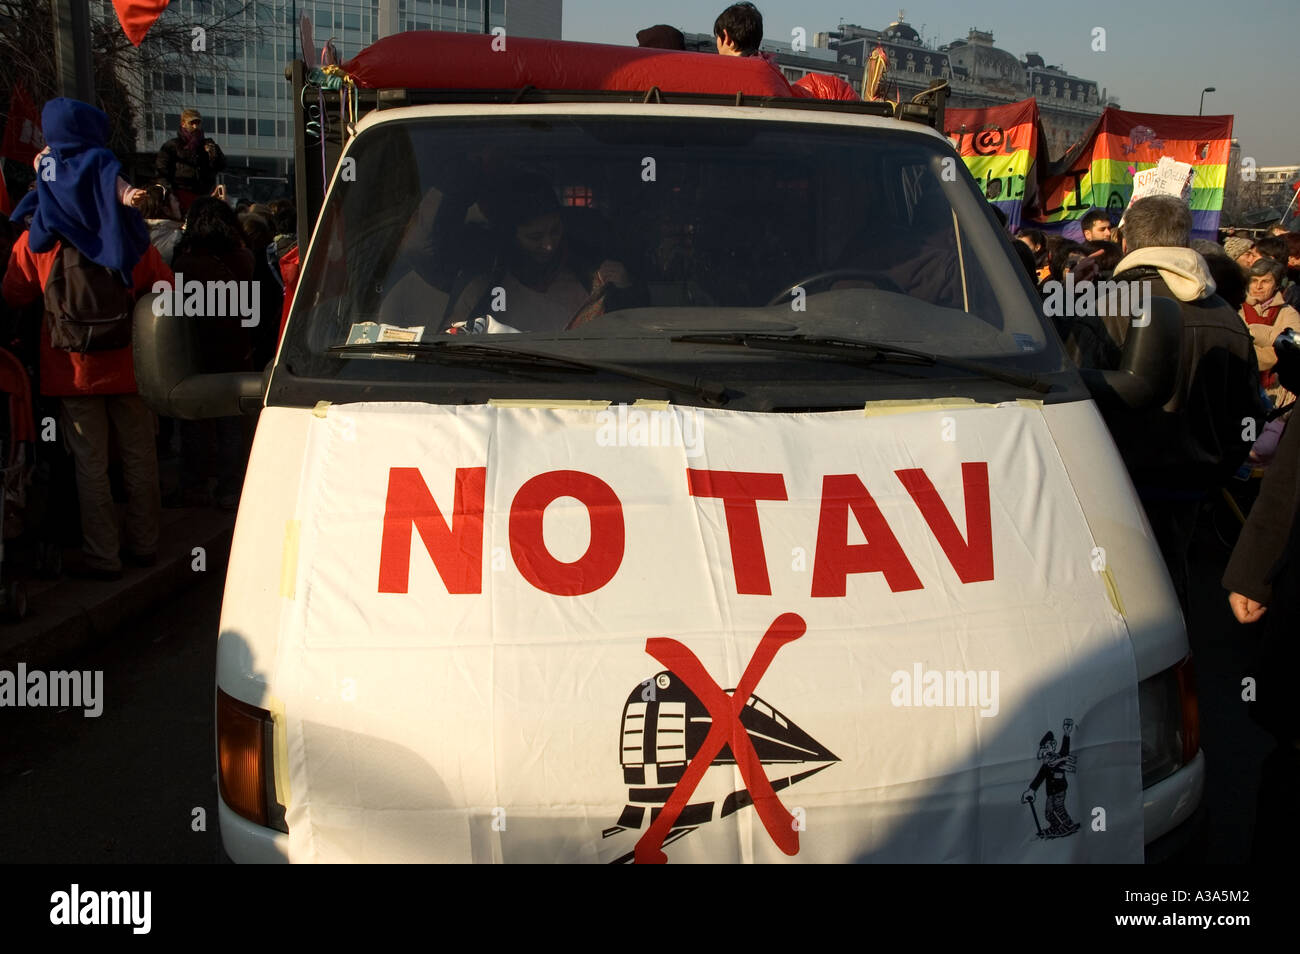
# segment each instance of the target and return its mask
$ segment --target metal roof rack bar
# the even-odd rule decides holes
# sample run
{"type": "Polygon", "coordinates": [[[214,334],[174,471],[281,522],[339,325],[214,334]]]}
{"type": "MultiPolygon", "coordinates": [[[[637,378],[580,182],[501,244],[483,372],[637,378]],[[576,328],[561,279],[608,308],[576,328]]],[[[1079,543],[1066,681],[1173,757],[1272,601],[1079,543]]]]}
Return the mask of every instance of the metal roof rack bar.
{"type": "Polygon", "coordinates": [[[826,111],[902,119],[938,128],[942,125],[942,91],[926,91],[937,103],[905,103],[898,106],[890,102],[826,100],[822,99],[746,96],[742,94],[690,93],[666,92],[655,86],[647,90],[609,91],[546,90],[533,87],[518,89],[403,89],[359,90],[362,113],[371,102],[376,108],[457,103],[482,104],[583,103],[617,102],[671,105],[712,105],[826,111]]]}

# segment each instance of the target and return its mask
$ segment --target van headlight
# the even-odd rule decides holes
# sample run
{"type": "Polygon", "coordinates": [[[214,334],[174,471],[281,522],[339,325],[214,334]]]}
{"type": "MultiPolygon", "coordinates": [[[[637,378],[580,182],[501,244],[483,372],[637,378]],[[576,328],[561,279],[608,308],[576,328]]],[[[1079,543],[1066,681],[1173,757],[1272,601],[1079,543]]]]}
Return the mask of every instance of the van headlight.
{"type": "Polygon", "coordinates": [[[1171,775],[1193,759],[1199,749],[1199,719],[1191,654],[1178,664],[1141,682],[1138,687],[1141,731],[1142,781],[1145,789],[1171,775]]]}

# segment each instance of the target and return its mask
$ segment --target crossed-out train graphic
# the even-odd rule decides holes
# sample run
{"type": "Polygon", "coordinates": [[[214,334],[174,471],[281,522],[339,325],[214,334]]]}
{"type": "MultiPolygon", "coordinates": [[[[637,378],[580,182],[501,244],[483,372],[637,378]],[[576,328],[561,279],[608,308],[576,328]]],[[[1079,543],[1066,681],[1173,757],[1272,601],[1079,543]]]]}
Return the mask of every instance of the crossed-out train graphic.
{"type": "MultiPolygon", "coordinates": [[[[627,802],[615,825],[602,831],[605,838],[642,830],[654,821],[699,751],[714,722],[708,708],[682,680],[669,671],[661,671],[632,690],[623,708],[620,739],[620,757],[625,783],[629,786],[627,802]]],[[[756,694],[750,695],[738,717],[775,792],[782,790],[817,774],[840,760],[829,749],[756,694]]],[[[683,809],[662,842],[664,848],[710,821],[722,819],[754,803],[748,789],[734,789],[736,759],[728,743],[712,760],[692,800],[683,809]]],[[[612,863],[632,862],[632,850],[612,863]]]]}

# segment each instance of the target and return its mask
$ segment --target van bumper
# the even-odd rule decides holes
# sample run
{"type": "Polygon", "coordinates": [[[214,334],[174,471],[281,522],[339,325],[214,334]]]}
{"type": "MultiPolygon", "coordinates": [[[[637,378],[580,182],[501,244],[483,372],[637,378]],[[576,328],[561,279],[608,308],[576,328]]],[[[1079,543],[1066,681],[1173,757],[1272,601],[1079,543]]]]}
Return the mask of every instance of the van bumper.
{"type": "Polygon", "coordinates": [[[230,810],[218,794],[218,812],[222,846],[226,854],[233,862],[246,864],[288,863],[288,835],[257,824],[246,819],[230,810]]]}
{"type": "Polygon", "coordinates": [[[1144,790],[1143,796],[1146,862],[1151,864],[1175,861],[1194,861],[1203,840],[1205,817],[1203,800],[1205,776],[1205,757],[1202,749],[1191,761],[1176,772],[1144,790]]]}
{"type": "MultiPolygon", "coordinates": [[[[1205,812],[1203,802],[1205,763],[1203,751],[1198,751],[1193,760],[1172,775],[1144,790],[1143,798],[1146,862],[1152,864],[1193,859],[1192,855],[1198,850],[1204,832],[1205,812]]],[[[236,863],[288,863],[288,835],[250,822],[232,811],[218,796],[218,807],[222,846],[227,856],[236,863]]]]}

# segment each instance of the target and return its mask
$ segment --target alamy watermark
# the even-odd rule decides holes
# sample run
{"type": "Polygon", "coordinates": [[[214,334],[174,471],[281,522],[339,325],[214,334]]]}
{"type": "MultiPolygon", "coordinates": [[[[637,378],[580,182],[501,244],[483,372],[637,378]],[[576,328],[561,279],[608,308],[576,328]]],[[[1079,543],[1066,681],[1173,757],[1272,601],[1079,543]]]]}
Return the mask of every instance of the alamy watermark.
{"type": "Polygon", "coordinates": [[[72,883],[69,891],[56,891],[51,894],[50,924],[58,926],[72,926],[85,925],[94,926],[115,925],[130,926],[134,934],[148,934],[151,930],[151,909],[152,893],[148,890],[97,891],[81,889],[80,884],[72,883]]]}
{"type": "Polygon", "coordinates": [[[103,671],[53,671],[48,673],[38,670],[29,671],[25,663],[19,663],[16,671],[0,670],[0,707],[29,707],[82,708],[84,717],[93,718],[100,716],[103,710],[103,671]]]}
{"type": "Polygon", "coordinates": [[[1146,327],[1150,322],[1151,282],[1136,280],[1129,281],[1101,280],[1076,281],[1073,272],[1066,272],[1063,281],[1049,280],[1042,284],[1044,314],[1048,317],[1115,317],[1130,318],[1133,327],[1146,327]]]}
{"type": "Polygon", "coordinates": [[[891,704],[896,707],[979,707],[981,717],[997,716],[999,709],[999,670],[926,670],[921,662],[915,662],[911,671],[897,670],[891,676],[891,704]]]}
{"type": "Polygon", "coordinates": [[[186,317],[240,317],[242,327],[256,327],[260,321],[260,282],[256,280],[246,281],[185,281],[183,273],[178,271],[173,285],[161,280],[152,285],[152,291],[156,296],[152,305],[155,316],[186,317]]]}
{"type": "Polygon", "coordinates": [[[687,458],[695,458],[704,454],[699,424],[693,409],[645,409],[621,404],[617,409],[601,410],[596,417],[597,422],[596,443],[603,447],[682,447],[687,458]]]}

